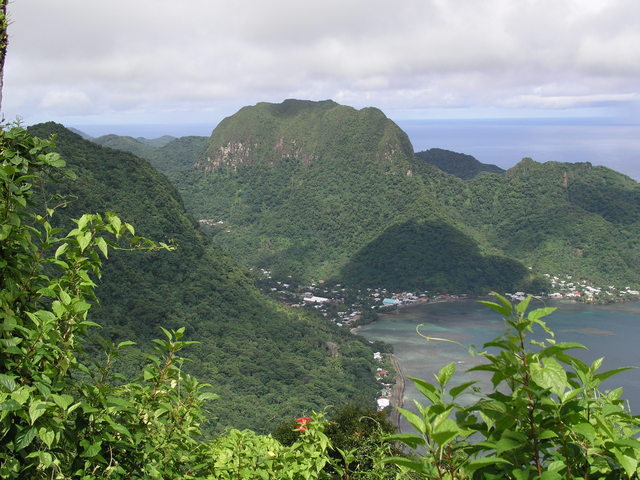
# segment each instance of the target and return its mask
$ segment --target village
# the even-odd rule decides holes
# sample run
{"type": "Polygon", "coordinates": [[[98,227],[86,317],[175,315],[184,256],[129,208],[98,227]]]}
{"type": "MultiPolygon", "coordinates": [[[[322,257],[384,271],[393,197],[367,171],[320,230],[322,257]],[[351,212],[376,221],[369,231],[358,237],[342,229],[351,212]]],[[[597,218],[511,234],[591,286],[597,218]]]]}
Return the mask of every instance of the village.
{"type": "MultiPolygon", "coordinates": [[[[447,294],[424,291],[420,292],[393,292],[383,288],[354,289],[339,283],[333,284],[322,282],[302,286],[294,284],[290,278],[286,281],[275,279],[269,270],[259,269],[257,279],[257,285],[262,291],[280,302],[296,308],[304,308],[316,312],[324,318],[340,327],[352,329],[375,321],[380,313],[388,313],[400,308],[420,304],[459,300],[471,298],[466,294],[447,294]]],[[[632,300],[640,298],[640,291],[627,287],[618,287],[610,285],[605,287],[591,285],[587,280],[573,280],[571,274],[561,277],[545,274],[552,288],[549,294],[533,294],[538,298],[561,299],[592,303],[611,303],[632,300]]],[[[515,301],[522,301],[529,293],[520,291],[513,293],[504,294],[515,301]]]]}
{"type": "MultiPolygon", "coordinates": [[[[456,295],[428,292],[392,292],[382,288],[353,289],[345,285],[320,282],[302,286],[296,284],[289,278],[285,281],[274,278],[269,270],[261,269],[257,271],[257,285],[262,291],[278,301],[296,308],[303,308],[315,313],[338,327],[347,328],[354,333],[362,326],[377,320],[380,313],[389,313],[408,306],[449,301],[456,301],[471,298],[465,294],[456,295]]],[[[562,299],[573,301],[595,303],[609,303],[640,299],[640,291],[628,287],[620,288],[613,286],[597,287],[584,280],[574,280],[570,274],[562,277],[545,274],[551,287],[551,293],[535,296],[539,298],[562,299]]],[[[376,401],[378,410],[382,410],[401,401],[403,385],[394,386],[402,375],[399,371],[399,366],[390,352],[375,352],[373,357],[378,365],[376,369],[376,380],[380,387],[376,401]]],[[[514,301],[520,301],[526,298],[527,292],[504,293],[514,301]]]]}
{"type": "Polygon", "coordinates": [[[283,303],[296,308],[304,308],[316,312],[337,326],[351,329],[370,323],[378,318],[378,314],[391,312],[401,307],[439,301],[449,301],[467,298],[467,295],[432,294],[426,291],[422,292],[392,292],[382,288],[353,289],[341,284],[322,283],[300,286],[273,278],[270,271],[261,269],[258,276],[257,285],[265,293],[283,303]]]}
{"type": "Polygon", "coordinates": [[[632,289],[628,286],[623,288],[610,285],[603,287],[599,287],[591,285],[585,280],[578,281],[573,279],[571,275],[566,275],[562,278],[545,274],[551,284],[553,292],[547,295],[548,298],[563,299],[567,299],[592,303],[611,303],[636,299],[640,298],[640,291],[632,289]]]}

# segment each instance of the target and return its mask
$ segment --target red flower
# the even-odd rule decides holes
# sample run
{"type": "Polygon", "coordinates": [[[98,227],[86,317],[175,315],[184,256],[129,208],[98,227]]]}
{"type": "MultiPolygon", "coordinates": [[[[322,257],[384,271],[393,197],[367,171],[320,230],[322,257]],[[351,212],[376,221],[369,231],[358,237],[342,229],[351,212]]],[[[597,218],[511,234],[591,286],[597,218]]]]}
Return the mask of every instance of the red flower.
{"type": "Polygon", "coordinates": [[[302,433],[308,430],[308,427],[305,425],[312,421],[313,420],[309,417],[300,417],[295,420],[297,424],[296,430],[302,433]]]}

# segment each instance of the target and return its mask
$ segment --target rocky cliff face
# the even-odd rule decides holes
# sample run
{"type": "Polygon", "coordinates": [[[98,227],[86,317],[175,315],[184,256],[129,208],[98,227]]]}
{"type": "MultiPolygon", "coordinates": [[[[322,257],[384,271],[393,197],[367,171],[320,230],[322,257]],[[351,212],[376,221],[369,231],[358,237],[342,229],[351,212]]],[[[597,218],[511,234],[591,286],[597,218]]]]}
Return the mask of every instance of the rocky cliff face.
{"type": "Polygon", "coordinates": [[[239,166],[256,165],[274,165],[284,159],[296,159],[307,166],[326,157],[344,156],[346,160],[364,153],[378,159],[381,164],[389,164],[400,159],[405,161],[414,154],[407,135],[379,110],[374,108],[356,109],[340,105],[332,101],[315,102],[296,100],[287,100],[280,104],[260,103],[252,107],[246,107],[222,122],[214,131],[202,156],[196,164],[197,168],[210,172],[225,166],[236,171],[239,166]]]}

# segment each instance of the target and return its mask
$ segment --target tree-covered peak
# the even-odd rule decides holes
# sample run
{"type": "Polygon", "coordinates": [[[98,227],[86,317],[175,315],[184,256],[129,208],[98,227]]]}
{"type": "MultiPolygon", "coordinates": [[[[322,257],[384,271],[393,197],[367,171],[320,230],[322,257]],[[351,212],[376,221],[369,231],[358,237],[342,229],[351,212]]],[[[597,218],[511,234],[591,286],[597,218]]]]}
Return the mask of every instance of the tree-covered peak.
{"type": "Polygon", "coordinates": [[[473,156],[438,148],[432,148],[418,153],[416,153],[416,157],[420,160],[435,166],[445,172],[463,179],[468,179],[473,178],[484,172],[493,173],[504,173],[503,169],[495,165],[482,163],[473,156]]]}
{"type": "Polygon", "coordinates": [[[295,159],[307,165],[317,162],[340,158],[348,160],[365,155],[372,161],[397,159],[398,154],[411,163],[410,158],[413,154],[413,149],[407,135],[378,109],[371,107],[359,110],[330,101],[286,100],[279,104],[263,103],[243,108],[233,115],[223,120],[214,131],[197,166],[208,171],[223,167],[236,168],[249,165],[273,165],[285,159],[295,159]]]}

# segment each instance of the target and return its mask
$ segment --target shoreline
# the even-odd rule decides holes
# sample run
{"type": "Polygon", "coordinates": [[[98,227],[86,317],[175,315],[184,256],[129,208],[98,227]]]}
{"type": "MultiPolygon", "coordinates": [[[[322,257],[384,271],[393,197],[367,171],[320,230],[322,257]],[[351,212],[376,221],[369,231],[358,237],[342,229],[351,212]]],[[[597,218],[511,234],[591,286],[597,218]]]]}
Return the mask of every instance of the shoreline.
{"type": "Polygon", "coordinates": [[[398,409],[404,407],[404,395],[406,384],[406,380],[399,361],[395,355],[396,354],[391,354],[391,361],[396,374],[395,382],[390,401],[390,407],[389,419],[399,432],[400,430],[400,421],[401,415],[398,409]]]}

